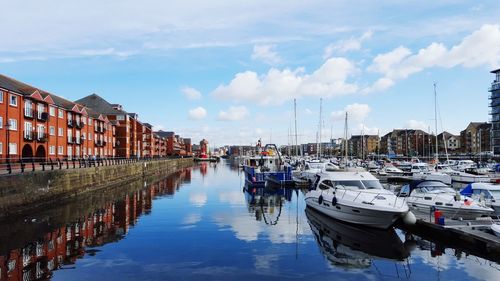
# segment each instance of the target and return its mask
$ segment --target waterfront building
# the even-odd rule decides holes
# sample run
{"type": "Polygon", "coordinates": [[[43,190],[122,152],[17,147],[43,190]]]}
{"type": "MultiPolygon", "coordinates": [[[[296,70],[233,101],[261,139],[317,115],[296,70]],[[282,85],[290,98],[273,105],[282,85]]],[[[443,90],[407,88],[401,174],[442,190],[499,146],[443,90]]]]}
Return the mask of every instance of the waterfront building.
{"type": "Polygon", "coordinates": [[[454,135],[448,132],[445,131],[438,135],[438,143],[439,153],[444,155],[447,151],[447,153],[452,154],[458,153],[461,149],[461,145],[460,140],[461,139],[460,135],[454,135]]]}
{"type": "Polygon", "coordinates": [[[496,75],[489,89],[490,95],[490,104],[491,110],[490,112],[492,125],[491,140],[492,149],[495,156],[500,156],[500,69],[497,69],[490,72],[496,75]]]}
{"type": "Polygon", "coordinates": [[[481,153],[486,153],[492,150],[491,147],[491,136],[492,124],[485,122],[471,122],[466,128],[465,130],[461,131],[460,136],[460,140],[462,148],[462,152],[467,154],[474,155],[481,153]]]}
{"type": "Polygon", "coordinates": [[[380,140],[379,136],[375,135],[353,135],[349,140],[349,147],[350,155],[360,158],[366,158],[368,155],[377,153],[379,149],[379,144],[380,140]]]}
{"type": "Polygon", "coordinates": [[[151,124],[139,122],[137,113],[128,113],[118,104],[112,104],[95,94],[90,95],[74,102],[3,75],[0,75],[0,161],[16,161],[20,159],[43,161],[48,160],[53,161],[76,158],[84,158],[92,156],[101,157],[162,157],[170,155],[175,155],[179,156],[192,155],[191,139],[184,139],[174,134],[171,139],[170,154],[167,150],[168,139],[155,133],[151,124]]]}
{"type": "Polygon", "coordinates": [[[134,113],[127,113],[120,104],[112,104],[96,94],[92,94],[90,95],[76,101],[76,102],[103,114],[111,121],[115,123],[115,137],[116,141],[115,146],[115,155],[118,157],[124,157],[128,158],[132,156],[137,157],[142,157],[141,144],[141,140],[138,140],[137,135],[139,129],[142,136],[142,125],[138,120],[138,115],[134,113]]]}
{"type": "Polygon", "coordinates": [[[427,156],[435,154],[435,135],[420,130],[412,129],[396,129],[381,137],[380,144],[380,153],[392,156],[427,156]]]}
{"type": "Polygon", "coordinates": [[[175,133],[170,131],[168,132],[160,130],[155,133],[158,135],[166,139],[166,155],[169,156],[187,156],[185,145],[183,139],[179,137],[181,136],[175,134],[175,133]]]}

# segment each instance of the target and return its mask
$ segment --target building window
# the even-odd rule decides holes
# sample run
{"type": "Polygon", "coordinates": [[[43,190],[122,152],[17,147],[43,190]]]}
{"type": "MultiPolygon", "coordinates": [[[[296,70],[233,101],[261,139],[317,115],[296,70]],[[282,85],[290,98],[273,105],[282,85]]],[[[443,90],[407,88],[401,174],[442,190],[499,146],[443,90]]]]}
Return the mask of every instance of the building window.
{"type": "Polygon", "coordinates": [[[64,153],[63,146],[58,146],[58,155],[63,155],[64,153]]]}
{"type": "Polygon", "coordinates": [[[3,118],[4,117],[0,116],[0,128],[3,128],[3,118]]]}
{"type": "Polygon", "coordinates": [[[11,94],[10,96],[9,103],[12,106],[16,106],[17,108],[17,96],[11,94]]]}
{"type": "Polygon", "coordinates": [[[58,136],[63,137],[64,136],[63,133],[63,128],[58,128],[58,136]]]}
{"type": "Polygon", "coordinates": [[[4,154],[3,153],[3,144],[4,143],[0,142],[0,155],[4,154]]]}
{"type": "Polygon", "coordinates": [[[89,140],[91,141],[92,139],[92,134],[90,133],[89,132],[88,139],[89,140]]]}
{"type": "Polygon", "coordinates": [[[4,92],[2,91],[0,91],[0,103],[3,103],[4,97],[3,99],[4,95],[4,92]]]}
{"type": "Polygon", "coordinates": [[[64,118],[64,111],[61,109],[59,109],[58,112],[58,117],[62,119],[64,118]]]}
{"type": "Polygon", "coordinates": [[[9,154],[12,155],[17,155],[17,143],[9,143],[9,154]]]}
{"type": "Polygon", "coordinates": [[[31,118],[33,117],[33,113],[32,102],[30,100],[26,100],[25,103],[24,109],[24,113],[26,117],[31,117],[31,118]]]}
{"type": "Polygon", "coordinates": [[[91,125],[92,125],[92,120],[90,117],[88,120],[88,124],[91,125]]]}
{"type": "Polygon", "coordinates": [[[49,146],[49,154],[51,155],[55,155],[55,146],[49,146]]]}
{"type": "Polygon", "coordinates": [[[86,120],[88,119],[84,117],[81,118],[83,124],[86,124],[88,122],[86,120]]]}
{"type": "Polygon", "coordinates": [[[123,115],[117,115],[116,118],[118,121],[122,121],[125,120],[125,116],[123,115]]]}
{"type": "Polygon", "coordinates": [[[50,116],[53,116],[54,118],[55,114],[56,109],[54,107],[50,106],[49,106],[49,112],[50,116]]]}
{"type": "Polygon", "coordinates": [[[83,140],[87,139],[86,138],[86,133],[84,132],[82,132],[82,136],[81,134],[83,140]]]}
{"type": "Polygon", "coordinates": [[[49,130],[49,134],[52,136],[56,135],[55,134],[55,127],[54,126],[50,126],[49,130]]]}
{"type": "Polygon", "coordinates": [[[9,119],[9,130],[16,131],[17,129],[17,120],[15,119],[9,119]]]}
{"type": "Polygon", "coordinates": [[[42,117],[42,113],[46,112],[45,111],[45,106],[42,104],[38,104],[37,107],[37,116],[40,120],[42,117]]]}

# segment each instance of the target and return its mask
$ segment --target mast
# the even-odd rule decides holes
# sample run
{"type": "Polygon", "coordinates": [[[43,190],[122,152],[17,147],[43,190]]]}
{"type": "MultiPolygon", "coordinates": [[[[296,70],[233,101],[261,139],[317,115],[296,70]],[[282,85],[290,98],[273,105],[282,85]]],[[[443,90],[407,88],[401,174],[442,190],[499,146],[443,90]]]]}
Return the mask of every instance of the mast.
{"type": "Polygon", "coordinates": [[[347,141],[348,133],[348,113],[346,112],[345,120],[345,124],[344,128],[345,132],[343,133],[345,133],[344,138],[345,136],[345,148],[344,146],[345,152],[345,164],[347,168],[348,154],[348,139],[347,141]]]}
{"type": "Polygon", "coordinates": [[[436,87],[436,83],[434,83],[434,92],[435,110],[435,133],[436,149],[436,153],[435,158],[437,164],[439,162],[438,141],[438,136],[437,113],[437,96],[436,87]]]}
{"type": "Polygon", "coordinates": [[[297,131],[297,116],[296,103],[296,99],[294,99],[294,110],[295,126],[295,154],[297,157],[299,153],[298,152],[298,148],[297,131]]]}
{"type": "Polygon", "coordinates": [[[322,157],[321,156],[321,152],[322,130],[322,98],[320,98],[320,104],[319,121],[319,134],[317,148],[318,152],[317,153],[318,158],[322,157]]]}

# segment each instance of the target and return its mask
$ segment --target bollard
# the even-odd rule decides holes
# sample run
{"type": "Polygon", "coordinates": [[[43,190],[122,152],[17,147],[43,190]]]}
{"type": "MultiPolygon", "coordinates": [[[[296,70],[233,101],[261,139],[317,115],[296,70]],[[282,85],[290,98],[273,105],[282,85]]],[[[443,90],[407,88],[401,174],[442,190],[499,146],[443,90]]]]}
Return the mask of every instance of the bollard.
{"type": "Polygon", "coordinates": [[[12,173],[12,169],[11,164],[8,158],[7,161],[7,166],[8,174],[11,174],[12,173]]]}
{"type": "Polygon", "coordinates": [[[22,159],[21,157],[20,163],[21,169],[21,173],[24,173],[25,165],[25,164],[22,159]]]}
{"type": "Polygon", "coordinates": [[[33,158],[32,157],[32,162],[31,160],[32,166],[32,171],[35,171],[35,162],[33,158]]]}

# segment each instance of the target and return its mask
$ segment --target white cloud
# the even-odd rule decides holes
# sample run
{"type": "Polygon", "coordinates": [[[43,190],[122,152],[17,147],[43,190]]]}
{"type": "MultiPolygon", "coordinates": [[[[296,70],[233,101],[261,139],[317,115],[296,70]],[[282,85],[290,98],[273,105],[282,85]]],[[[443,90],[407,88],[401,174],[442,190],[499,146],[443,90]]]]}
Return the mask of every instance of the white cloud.
{"type": "Polygon", "coordinates": [[[380,92],[388,89],[394,85],[394,81],[391,79],[384,77],[382,78],[380,78],[373,83],[372,85],[365,88],[360,91],[364,94],[367,94],[375,92],[380,92]]]}
{"type": "Polygon", "coordinates": [[[225,121],[235,121],[240,120],[244,118],[248,115],[248,111],[246,107],[244,106],[230,106],[228,110],[224,111],[220,111],[218,116],[218,120],[225,121]]]}
{"type": "Polygon", "coordinates": [[[280,70],[275,68],[271,68],[268,73],[261,76],[252,71],[241,72],[236,74],[234,78],[230,81],[228,85],[219,85],[211,94],[220,99],[238,101],[249,101],[264,105],[281,104],[294,98],[310,96],[317,97],[332,97],[355,93],[358,89],[358,85],[347,82],[347,79],[357,73],[358,71],[354,64],[345,58],[330,58],[327,61],[311,74],[305,74],[303,68],[298,68],[293,71],[289,69],[280,70]]]}
{"type": "Polygon", "coordinates": [[[193,206],[198,207],[203,207],[207,202],[208,197],[207,196],[205,193],[191,193],[189,196],[189,201],[193,206]]]}
{"type": "Polygon", "coordinates": [[[485,65],[491,68],[500,66],[500,25],[493,25],[485,24],[478,30],[463,38],[460,43],[448,49],[443,43],[433,43],[413,54],[411,50],[405,47],[401,46],[387,53],[378,55],[374,59],[372,65],[368,66],[368,71],[379,73],[383,74],[386,79],[394,80],[407,78],[410,75],[421,71],[427,68],[436,67],[450,68],[458,66],[469,67],[475,67],[485,65]]]}
{"type": "Polygon", "coordinates": [[[347,105],[343,110],[339,111],[336,111],[331,113],[331,117],[333,121],[341,121],[345,120],[346,111],[348,114],[348,120],[351,121],[361,122],[367,117],[371,110],[371,109],[368,104],[363,104],[353,103],[355,104],[347,105]]]}
{"type": "Polygon", "coordinates": [[[204,108],[200,106],[201,107],[199,107],[189,110],[188,114],[190,119],[193,120],[199,120],[203,119],[207,116],[207,112],[204,108]]]}
{"type": "Polygon", "coordinates": [[[189,87],[185,87],[181,88],[181,90],[182,94],[183,93],[185,97],[191,100],[198,100],[202,98],[202,94],[197,90],[193,88],[189,87]]]}
{"type": "Polygon", "coordinates": [[[358,131],[360,134],[369,135],[375,135],[379,134],[379,128],[375,127],[369,127],[362,123],[357,125],[357,129],[354,133],[354,134],[358,134],[358,131]]]}
{"type": "Polygon", "coordinates": [[[254,60],[260,60],[267,64],[272,65],[278,64],[282,62],[282,58],[279,55],[275,50],[276,45],[255,45],[253,49],[253,52],[251,58],[254,60]]]}
{"type": "Polygon", "coordinates": [[[325,48],[323,58],[325,59],[329,58],[335,53],[343,54],[344,53],[351,51],[360,50],[363,42],[364,41],[371,38],[373,34],[371,31],[368,31],[363,34],[359,37],[352,37],[348,39],[338,41],[329,45],[325,48]]]}
{"type": "Polygon", "coordinates": [[[425,131],[427,131],[429,127],[427,126],[429,125],[422,121],[415,120],[411,119],[413,120],[408,120],[405,124],[405,128],[410,129],[419,129],[425,131]]]}

